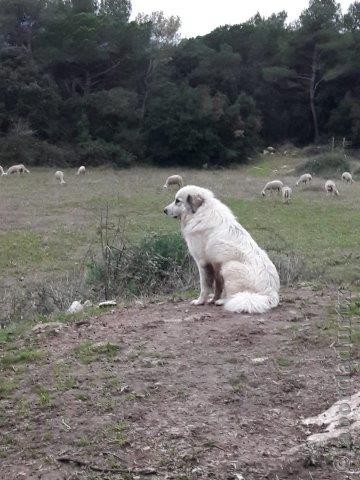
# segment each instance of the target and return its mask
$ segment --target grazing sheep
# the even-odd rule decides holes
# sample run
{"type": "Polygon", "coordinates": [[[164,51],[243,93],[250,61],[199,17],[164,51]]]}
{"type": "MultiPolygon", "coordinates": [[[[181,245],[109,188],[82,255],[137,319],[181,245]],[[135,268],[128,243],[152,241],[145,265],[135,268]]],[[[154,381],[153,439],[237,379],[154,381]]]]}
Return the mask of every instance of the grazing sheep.
{"type": "Polygon", "coordinates": [[[85,166],[80,166],[76,174],[77,175],[85,175],[86,171],[85,166]]]}
{"type": "Polygon", "coordinates": [[[271,146],[269,146],[268,148],[267,146],[267,151],[271,153],[274,153],[275,152],[275,148],[271,146]]]}
{"type": "Polygon", "coordinates": [[[266,191],[277,191],[278,195],[280,193],[283,186],[283,182],[279,180],[272,180],[274,181],[269,181],[265,186],[261,193],[261,194],[264,198],[266,195],[266,191]]]}
{"type": "Polygon", "coordinates": [[[262,155],[264,155],[264,156],[269,154],[270,152],[269,151],[265,149],[264,151],[263,149],[262,155]]]}
{"type": "Polygon", "coordinates": [[[342,175],[342,181],[347,181],[345,182],[350,183],[354,182],[354,181],[350,172],[344,172],[342,175]]]}
{"type": "Polygon", "coordinates": [[[55,174],[55,178],[60,181],[59,182],[60,184],[64,184],[66,183],[64,179],[64,173],[61,171],[56,171],[55,174]]]}
{"type": "Polygon", "coordinates": [[[328,195],[339,195],[339,193],[336,187],[336,186],[335,182],[331,180],[327,180],[325,183],[325,190],[328,195]]]}
{"type": "Polygon", "coordinates": [[[7,175],[7,174],[4,170],[2,166],[0,166],[0,172],[1,176],[7,175]]]}
{"type": "Polygon", "coordinates": [[[304,173],[306,174],[301,175],[297,182],[296,181],[296,186],[297,186],[302,183],[306,185],[307,183],[311,182],[312,178],[312,175],[308,173],[304,173]]]}
{"type": "Polygon", "coordinates": [[[168,177],[163,187],[163,188],[167,188],[171,185],[178,185],[179,189],[183,187],[183,180],[181,176],[179,175],[173,175],[168,177]]]}
{"type": "Polygon", "coordinates": [[[281,190],[283,201],[283,202],[288,204],[290,200],[292,192],[292,189],[290,187],[286,186],[284,188],[283,186],[281,190]]]}
{"type": "Polygon", "coordinates": [[[15,173],[19,174],[24,173],[30,173],[28,169],[22,164],[17,164],[19,165],[14,165],[8,168],[10,169],[7,170],[7,174],[15,174],[15,173]]]}

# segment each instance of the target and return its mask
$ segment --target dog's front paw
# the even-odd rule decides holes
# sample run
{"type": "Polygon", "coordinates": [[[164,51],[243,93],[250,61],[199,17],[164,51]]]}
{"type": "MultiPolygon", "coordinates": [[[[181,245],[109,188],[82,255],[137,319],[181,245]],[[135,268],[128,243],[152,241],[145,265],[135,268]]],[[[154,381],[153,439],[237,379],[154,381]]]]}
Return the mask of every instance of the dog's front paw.
{"type": "Polygon", "coordinates": [[[206,302],[208,304],[213,304],[214,302],[214,294],[209,294],[207,299],[206,302]]]}
{"type": "Polygon", "coordinates": [[[219,299],[214,302],[216,306],[219,306],[224,305],[225,301],[224,299],[219,299]]]}
{"type": "Polygon", "coordinates": [[[193,305],[197,306],[201,305],[204,305],[205,303],[205,299],[204,299],[200,297],[200,298],[193,300],[190,302],[192,306],[193,305]]]}

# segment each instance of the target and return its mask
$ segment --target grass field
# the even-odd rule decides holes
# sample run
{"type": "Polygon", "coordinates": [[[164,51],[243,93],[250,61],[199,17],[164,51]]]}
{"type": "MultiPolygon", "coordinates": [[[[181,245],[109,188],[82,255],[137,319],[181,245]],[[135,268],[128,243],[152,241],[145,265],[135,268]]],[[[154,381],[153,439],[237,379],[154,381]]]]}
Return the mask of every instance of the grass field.
{"type": "Polygon", "coordinates": [[[302,279],[325,283],[348,284],[355,289],[359,288],[360,268],[359,233],[360,217],[360,184],[345,185],[338,181],[340,196],[336,198],[327,198],[322,188],[325,179],[316,176],[311,186],[295,189],[291,205],[285,205],[275,196],[264,199],[259,194],[265,182],[278,177],[291,186],[295,184],[294,167],[302,159],[286,159],[288,165],[284,166],[284,158],[274,156],[269,161],[232,170],[202,171],[175,169],[135,168],[130,170],[116,171],[104,168],[90,169],[85,177],[76,177],[73,170],[65,170],[66,185],[60,185],[55,181],[53,169],[33,168],[30,175],[4,177],[0,178],[0,284],[3,304],[8,302],[12,291],[37,283],[53,281],[66,274],[78,276],[89,249],[96,254],[100,251],[98,229],[102,215],[108,209],[110,222],[122,224],[129,242],[137,242],[148,232],[167,233],[180,231],[178,222],[165,217],[163,209],[173,198],[174,190],[163,190],[162,186],[168,174],[176,172],[183,175],[185,182],[207,187],[232,208],[245,228],[249,230],[259,244],[269,250],[270,255],[282,256],[296,262],[295,268],[302,269],[302,279]]]}
{"type": "MultiPolygon", "coordinates": [[[[79,283],[84,284],[83,299],[100,295],[83,279],[90,254],[101,257],[99,222],[108,209],[108,224],[122,224],[129,250],[151,232],[169,234],[179,232],[178,222],[163,215],[163,209],[172,199],[175,192],[162,190],[165,177],[174,171],[145,168],[122,171],[92,168],[84,178],[77,178],[72,171],[66,171],[66,186],[56,184],[51,169],[32,169],[29,176],[0,178],[0,326],[0,372],[0,448],[1,478],[12,480],[23,478],[97,480],[164,479],[232,478],[294,480],[313,478],[320,480],[341,480],[337,466],[346,457],[349,469],[358,471],[357,451],[340,442],[325,446],[307,445],[308,434],[319,432],[320,427],[304,428],[301,419],[320,414],[339,398],[355,394],[359,383],[360,338],[359,327],[360,252],[359,248],[360,184],[344,185],[338,180],[339,198],[327,198],[323,190],[324,178],[315,177],[311,186],[295,190],[292,202],[286,206],[276,195],[264,199],[259,195],[266,180],[279,178],[293,187],[296,157],[283,168],[284,159],[273,157],[267,162],[227,171],[179,171],[187,182],[209,187],[234,210],[240,221],[275,261],[283,281],[280,306],[263,315],[232,314],[212,305],[190,307],[187,296],[195,292],[183,291],[148,302],[146,298],[127,306],[120,295],[119,307],[103,311],[95,307],[73,316],[63,312],[72,300],[79,299],[79,283]]],[[[146,259],[140,256],[137,267],[146,289],[146,259]]],[[[175,239],[174,248],[183,245],[180,238],[168,235],[165,240],[175,239]]],[[[147,262],[155,262],[149,249],[147,262]]]]}

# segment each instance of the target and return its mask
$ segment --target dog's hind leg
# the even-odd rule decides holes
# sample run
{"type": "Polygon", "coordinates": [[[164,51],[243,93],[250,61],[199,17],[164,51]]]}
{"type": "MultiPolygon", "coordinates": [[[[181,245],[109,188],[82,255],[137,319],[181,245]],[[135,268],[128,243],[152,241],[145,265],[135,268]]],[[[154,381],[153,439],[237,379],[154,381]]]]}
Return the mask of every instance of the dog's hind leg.
{"type": "Polygon", "coordinates": [[[202,264],[198,263],[197,264],[199,270],[200,282],[200,287],[201,289],[199,298],[191,302],[192,305],[201,305],[205,304],[208,300],[209,295],[212,290],[214,283],[214,267],[210,264],[200,265],[202,264]]]}
{"type": "Polygon", "coordinates": [[[217,305],[222,304],[220,300],[222,296],[224,289],[224,280],[221,271],[221,265],[219,264],[213,264],[214,278],[214,294],[211,300],[211,303],[215,303],[217,305]]]}

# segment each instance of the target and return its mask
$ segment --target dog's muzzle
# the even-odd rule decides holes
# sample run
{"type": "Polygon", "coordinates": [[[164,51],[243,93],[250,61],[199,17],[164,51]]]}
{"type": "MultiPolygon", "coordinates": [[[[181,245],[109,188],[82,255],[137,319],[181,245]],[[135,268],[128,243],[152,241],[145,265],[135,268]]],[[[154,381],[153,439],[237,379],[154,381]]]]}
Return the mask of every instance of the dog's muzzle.
{"type": "Polygon", "coordinates": [[[164,214],[168,215],[168,208],[166,208],[163,210],[164,214]]]}

